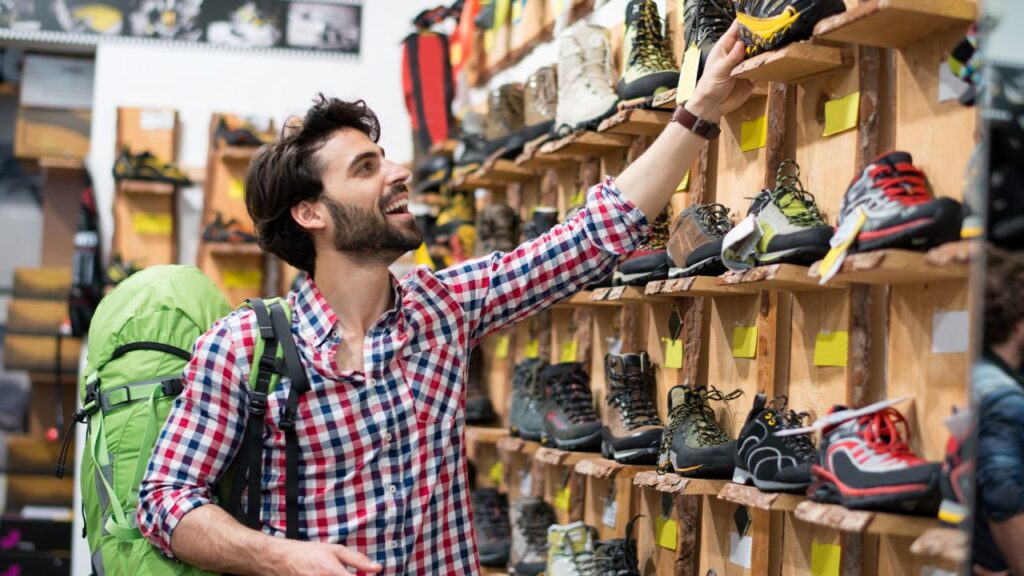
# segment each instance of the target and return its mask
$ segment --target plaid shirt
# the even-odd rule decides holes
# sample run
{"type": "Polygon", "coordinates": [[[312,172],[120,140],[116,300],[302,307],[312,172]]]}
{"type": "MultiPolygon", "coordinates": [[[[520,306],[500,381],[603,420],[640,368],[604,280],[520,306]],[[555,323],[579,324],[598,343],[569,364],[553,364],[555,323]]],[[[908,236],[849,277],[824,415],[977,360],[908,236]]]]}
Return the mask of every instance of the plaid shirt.
{"type": "MultiPolygon", "coordinates": [[[[345,544],[384,565],[384,574],[477,574],[479,570],[469,504],[464,433],[464,381],[470,349],[488,334],[551,305],[610,273],[619,257],[630,252],[647,236],[649,226],[643,213],[620,195],[611,178],[591,189],[585,209],[551,231],[509,253],[496,253],[436,272],[420,267],[399,281],[392,278],[395,305],[370,328],[363,342],[363,372],[342,371],[336,363],[337,317],[309,278],[288,297],[294,311],[292,331],[312,386],[301,399],[297,428],[301,454],[298,472],[301,539],[345,544]]],[[[258,332],[253,312],[239,309],[220,321],[198,340],[184,375],[188,385],[175,403],[157,443],[140,491],[137,521],[143,534],[169,556],[172,532],[186,513],[211,501],[211,490],[236,454],[243,437],[249,389],[247,383],[258,332]]],[[[285,437],[275,418],[287,395],[287,378],[267,401],[261,519],[264,534],[285,536],[285,437]]]]}

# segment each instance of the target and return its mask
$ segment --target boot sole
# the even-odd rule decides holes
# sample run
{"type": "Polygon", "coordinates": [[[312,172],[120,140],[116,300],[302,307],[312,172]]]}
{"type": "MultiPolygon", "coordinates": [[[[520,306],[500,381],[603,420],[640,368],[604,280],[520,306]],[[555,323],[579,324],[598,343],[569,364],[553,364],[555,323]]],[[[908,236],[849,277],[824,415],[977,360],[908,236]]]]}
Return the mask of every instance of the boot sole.
{"type": "Polygon", "coordinates": [[[545,433],[542,433],[540,439],[541,444],[545,446],[553,446],[557,449],[571,451],[591,451],[599,447],[601,444],[602,431],[600,429],[590,435],[575,439],[560,440],[545,433]]]}
{"type": "Polygon", "coordinates": [[[720,256],[715,256],[700,261],[684,268],[671,268],[667,277],[671,279],[698,276],[719,276],[729,270],[723,264],[720,256]]]}
{"type": "Polygon", "coordinates": [[[648,97],[663,91],[677,87],[679,80],[679,71],[664,71],[650,74],[627,83],[622,79],[620,79],[616,88],[616,92],[622,100],[627,100],[648,97]]]}
{"type": "Polygon", "coordinates": [[[822,259],[829,252],[830,246],[809,245],[757,255],[757,265],[765,265],[779,263],[785,263],[808,266],[822,259]]]}
{"type": "Polygon", "coordinates": [[[902,248],[922,250],[947,242],[958,239],[960,227],[951,217],[948,221],[941,221],[931,218],[926,218],[915,222],[909,222],[902,225],[890,228],[891,233],[885,234],[884,230],[875,231],[871,234],[883,234],[883,236],[866,240],[857,239],[856,251],[869,251],[887,248],[902,248]]]}
{"type": "Polygon", "coordinates": [[[643,286],[652,281],[668,279],[669,266],[660,266],[656,270],[630,274],[624,274],[616,271],[613,276],[613,286],[643,286]]]}
{"type": "Polygon", "coordinates": [[[609,109],[597,116],[591,119],[579,122],[573,126],[566,124],[561,124],[556,128],[555,133],[558,138],[567,136],[574,132],[581,131],[594,131],[600,124],[605,119],[617,113],[617,101],[609,109]]]}
{"type": "Polygon", "coordinates": [[[788,483],[760,480],[744,469],[737,467],[734,470],[732,481],[737,484],[746,485],[753,485],[760,490],[767,492],[779,492],[802,493],[806,490],[811,483],[810,482],[800,483],[788,483]]]}
{"type": "Polygon", "coordinates": [[[937,475],[933,475],[927,483],[895,485],[859,490],[845,485],[830,472],[815,464],[813,471],[815,481],[807,491],[810,498],[817,502],[838,504],[851,509],[859,509],[933,515],[939,507],[937,483],[937,475]]]}
{"type": "Polygon", "coordinates": [[[617,451],[611,443],[602,441],[601,446],[601,450],[602,456],[606,459],[625,464],[652,464],[656,463],[659,450],[659,446],[632,449],[617,451]]]}

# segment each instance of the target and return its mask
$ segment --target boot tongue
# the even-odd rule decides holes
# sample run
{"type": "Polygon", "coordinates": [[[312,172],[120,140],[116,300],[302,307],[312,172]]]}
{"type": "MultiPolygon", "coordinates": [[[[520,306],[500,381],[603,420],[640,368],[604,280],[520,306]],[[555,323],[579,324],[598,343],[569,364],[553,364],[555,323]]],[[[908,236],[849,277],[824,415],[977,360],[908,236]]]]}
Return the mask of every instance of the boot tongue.
{"type": "Polygon", "coordinates": [[[878,158],[874,163],[877,164],[888,164],[895,170],[897,164],[901,163],[912,164],[913,162],[912,156],[910,153],[902,151],[893,151],[878,158]]]}
{"type": "Polygon", "coordinates": [[[668,399],[668,404],[669,410],[673,409],[677,406],[684,404],[693,392],[682,386],[676,386],[669,390],[668,399]]]}

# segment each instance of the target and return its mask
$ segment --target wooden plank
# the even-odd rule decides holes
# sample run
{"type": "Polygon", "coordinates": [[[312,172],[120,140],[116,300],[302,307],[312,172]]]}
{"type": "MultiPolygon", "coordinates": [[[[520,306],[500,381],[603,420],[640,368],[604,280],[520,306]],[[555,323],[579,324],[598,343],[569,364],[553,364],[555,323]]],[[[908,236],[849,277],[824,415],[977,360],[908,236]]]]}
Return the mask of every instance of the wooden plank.
{"type": "Polygon", "coordinates": [[[47,506],[65,506],[69,508],[72,504],[75,479],[69,476],[59,479],[45,475],[27,474],[7,474],[6,479],[6,511],[18,511],[26,505],[47,506]]]}
{"type": "Polygon", "coordinates": [[[429,150],[430,154],[435,155],[442,155],[451,158],[460,141],[457,140],[449,139],[443,141],[434,143],[429,150]]]}
{"type": "Polygon", "coordinates": [[[219,160],[230,161],[249,163],[259,150],[259,147],[235,146],[225,146],[215,150],[215,153],[219,160]]]}
{"type": "Polygon", "coordinates": [[[205,249],[212,255],[225,257],[238,256],[259,256],[263,254],[262,250],[257,243],[208,242],[205,242],[205,249]]]}
{"type": "Polygon", "coordinates": [[[933,558],[945,562],[958,565],[962,565],[969,558],[969,535],[967,531],[953,528],[930,528],[920,535],[912,544],[910,550],[911,554],[927,559],[933,558]]]}
{"type": "Polygon", "coordinates": [[[67,301],[71,286],[71,268],[63,266],[53,267],[18,268],[14,269],[13,290],[12,294],[14,298],[48,299],[67,301]]]}
{"type": "MultiPolygon", "coordinates": [[[[965,280],[968,275],[968,263],[959,261],[940,266],[925,253],[906,250],[891,249],[851,254],[847,256],[835,277],[829,282],[870,284],[915,284],[949,280],[965,280]]],[[[817,263],[809,268],[810,278],[818,277],[819,270],[817,263]]],[[[945,248],[939,255],[948,255],[951,248],[945,248]]],[[[957,242],[955,247],[968,244],[957,242]]]]}
{"type": "Polygon", "coordinates": [[[537,461],[550,466],[573,467],[581,461],[601,459],[601,454],[585,452],[570,452],[546,447],[542,447],[533,454],[533,458],[537,461]]]}
{"type": "Polygon", "coordinates": [[[798,505],[794,511],[794,516],[800,521],[830,529],[846,532],[863,533],[874,519],[875,512],[852,510],[836,505],[818,503],[807,500],[798,505]]]}
{"type": "Polygon", "coordinates": [[[718,494],[716,498],[740,505],[763,510],[794,510],[805,498],[793,494],[773,493],[763,492],[754,487],[731,483],[726,483],[718,494]]]}
{"type": "Polygon", "coordinates": [[[708,382],[728,383],[724,391],[728,393],[735,389],[743,390],[742,400],[736,402],[726,403],[717,408],[719,420],[729,437],[737,437],[743,426],[755,394],[759,392],[757,377],[757,361],[752,358],[738,358],[733,355],[732,341],[736,327],[751,327],[756,325],[760,308],[759,295],[753,295],[711,300],[707,359],[708,363],[708,382]]]}
{"type": "MultiPolygon", "coordinates": [[[[23,370],[52,373],[57,370],[57,338],[53,336],[27,335],[8,333],[4,337],[4,368],[8,370],[23,370]]],[[[79,338],[62,337],[60,345],[60,369],[64,372],[66,383],[73,383],[77,372],[81,343],[79,338]]]]}
{"type": "Polygon", "coordinates": [[[875,513],[873,518],[866,528],[866,533],[893,536],[916,538],[928,530],[939,526],[939,521],[935,518],[886,513],[875,513]]]}
{"type": "Polygon", "coordinates": [[[654,466],[642,465],[628,465],[601,458],[595,459],[583,460],[576,463],[574,469],[576,473],[586,476],[605,479],[622,478],[632,478],[639,474],[646,473],[654,470],[654,466]]]}
{"type": "Polygon", "coordinates": [[[116,183],[117,193],[140,194],[169,195],[174,194],[176,189],[174,185],[168,183],[137,180],[121,180],[116,183]]]}
{"type": "Polygon", "coordinates": [[[657,491],[677,494],[694,495],[717,495],[729,481],[723,480],[689,478],[670,473],[666,474],[660,474],[654,471],[638,472],[633,480],[635,486],[651,488],[657,491]]]}
{"type": "MultiPolygon", "coordinates": [[[[783,544],[783,556],[781,572],[781,576],[804,576],[812,574],[812,551],[814,543],[841,546],[842,536],[839,531],[824,529],[818,525],[805,522],[787,513],[783,522],[783,532],[780,536],[783,544]]],[[[860,573],[840,572],[845,576],[860,575],[860,573]]],[[[844,549],[843,558],[849,556],[848,552],[844,549]]]]}
{"type": "Polygon", "coordinates": [[[653,109],[674,110],[677,105],[677,91],[674,87],[659,94],[655,95],[651,105],[653,109]]]}
{"type": "MultiPolygon", "coordinates": [[[[53,474],[57,463],[61,447],[60,442],[53,442],[37,437],[18,435],[7,435],[6,440],[6,465],[3,472],[10,474],[35,474],[49,476],[53,474]]],[[[69,470],[74,469],[75,451],[69,451],[67,465],[69,470]]]]}
{"type": "Polygon", "coordinates": [[[163,264],[173,264],[178,262],[178,236],[176,195],[172,186],[170,194],[160,193],[124,193],[125,181],[117,185],[114,201],[114,232],[112,242],[112,252],[119,255],[125,261],[134,263],[141,268],[163,264]],[[168,230],[148,229],[139,222],[140,217],[149,220],[160,218],[169,221],[168,230]]]}
{"type": "Polygon", "coordinates": [[[7,332],[12,333],[54,335],[58,333],[63,322],[68,315],[68,305],[66,301],[20,298],[16,298],[9,301],[7,312],[7,332]]]}
{"type": "Polygon", "coordinates": [[[468,441],[486,444],[496,444],[502,439],[508,437],[509,433],[507,429],[500,428],[466,425],[466,437],[468,441]]]}
{"type": "Polygon", "coordinates": [[[733,69],[731,77],[759,81],[798,83],[814,77],[833,72],[849,63],[848,51],[844,48],[801,42],[789,45],[781,49],[764,53],[746,60],[733,69]]]}
{"type": "Polygon", "coordinates": [[[612,134],[585,131],[581,132],[575,132],[565,137],[547,143],[541,146],[540,154],[559,157],[574,157],[597,156],[628,148],[632,142],[632,138],[622,134],[612,134]]]}
{"type": "Polygon", "coordinates": [[[977,3],[966,0],[869,0],[856,5],[844,12],[824,19],[815,25],[814,36],[821,39],[886,48],[900,48],[929,37],[942,30],[953,27],[961,30],[977,18],[977,3]]]}
{"type": "Polygon", "coordinates": [[[78,168],[48,167],[44,169],[42,190],[43,210],[42,256],[39,262],[44,266],[71,266],[73,258],[74,244],[74,237],[78,229],[79,210],[85,178],[84,170],[80,164],[78,168]]]}
{"type": "Polygon", "coordinates": [[[820,285],[817,280],[810,276],[808,267],[789,264],[771,264],[773,265],[760,266],[740,271],[729,271],[715,279],[716,283],[723,286],[733,286],[740,285],[759,290],[780,290],[790,292],[813,292],[846,287],[840,282],[830,283],[825,286],[820,285]]]}
{"type": "Polygon", "coordinates": [[[686,278],[672,279],[664,281],[657,294],[664,296],[669,296],[683,298],[719,297],[755,294],[758,290],[752,287],[732,284],[719,284],[716,277],[702,276],[695,276],[686,278]]]}
{"type": "Polygon", "coordinates": [[[656,136],[660,134],[671,120],[672,113],[662,110],[628,109],[619,112],[603,121],[598,128],[598,132],[613,134],[621,134],[633,136],[656,136]]]}
{"type": "Polygon", "coordinates": [[[815,363],[815,349],[818,335],[841,332],[850,332],[850,296],[848,291],[835,291],[827,293],[809,292],[795,294],[792,302],[788,389],[789,406],[798,411],[807,411],[813,420],[823,416],[834,404],[845,404],[848,398],[849,368],[849,355],[846,366],[823,366],[815,363]]]}
{"type": "Polygon", "coordinates": [[[176,110],[170,109],[151,109],[120,107],[117,110],[117,124],[116,145],[118,154],[122,148],[127,147],[133,154],[137,154],[148,151],[159,159],[166,162],[174,162],[176,158],[178,119],[176,110]],[[159,121],[171,120],[167,123],[154,124],[146,119],[160,116],[159,121]]]}

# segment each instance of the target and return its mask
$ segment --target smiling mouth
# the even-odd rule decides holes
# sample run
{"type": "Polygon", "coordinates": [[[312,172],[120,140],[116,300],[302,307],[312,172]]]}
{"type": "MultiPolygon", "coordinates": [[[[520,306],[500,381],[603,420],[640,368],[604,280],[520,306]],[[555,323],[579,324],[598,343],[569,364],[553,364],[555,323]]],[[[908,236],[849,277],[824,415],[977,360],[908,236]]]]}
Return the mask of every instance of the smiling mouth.
{"type": "Polygon", "coordinates": [[[403,198],[392,202],[386,206],[385,206],[383,210],[386,215],[403,214],[408,213],[408,198],[403,198]]]}

